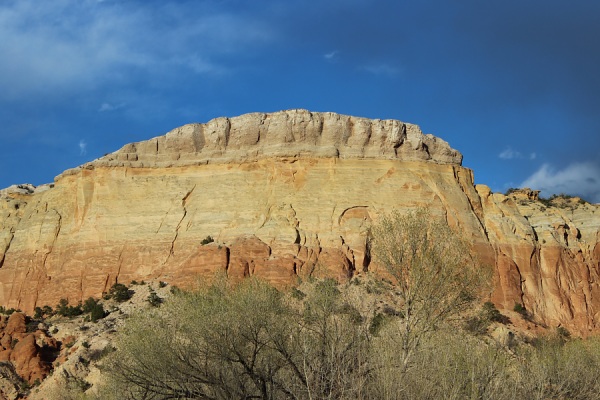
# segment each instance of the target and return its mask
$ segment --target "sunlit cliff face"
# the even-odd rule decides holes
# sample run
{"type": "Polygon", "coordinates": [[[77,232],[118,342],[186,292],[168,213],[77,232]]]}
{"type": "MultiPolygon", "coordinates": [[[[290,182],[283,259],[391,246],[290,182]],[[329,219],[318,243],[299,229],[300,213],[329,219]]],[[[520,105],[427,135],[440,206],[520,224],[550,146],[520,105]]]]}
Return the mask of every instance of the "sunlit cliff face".
{"type": "Polygon", "coordinates": [[[58,176],[53,187],[5,190],[0,203],[0,304],[30,311],[36,306],[53,305],[66,296],[72,302],[103,294],[113,283],[155,279],[188,287],[222,272],[233,280],[256,275],[282,287],[311,275],[330,276],[343,280],[355,274],[382,271],[370,254],[369,226],[380,215],[396,209],[428,208],[433,216],[442,216],[469,239],[481,263],[494,266],[494,289],[489,298],[500,308],[512,310],[515,303],[523,304],[533,317],[550,326],[562,324],[575,331],[598,328],[595,310],[599,308],[598,263],[600,259],[598,206],[577,203],[571,207],[545,206],[536,199],[492,194],[487,186],[473,184],[473,172],[461,166],[462,156],[441,139],[422,134],[417,125],[297,110],[268,114],[252,114],[183,126],[161,137],[126,145],[120,150],[58,176]],[[215,241],[201,245],[208,236],[215,241]]]}

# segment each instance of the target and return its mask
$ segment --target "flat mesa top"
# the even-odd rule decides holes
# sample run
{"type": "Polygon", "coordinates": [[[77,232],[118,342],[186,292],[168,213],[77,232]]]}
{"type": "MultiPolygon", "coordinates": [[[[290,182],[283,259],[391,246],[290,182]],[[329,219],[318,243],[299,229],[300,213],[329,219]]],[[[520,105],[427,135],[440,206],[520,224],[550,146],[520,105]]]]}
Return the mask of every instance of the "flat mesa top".
{"type": "Polygon", "coordinates": [[[442,164],[462,165],[462,154],[450,147],[448,143],[430,134],[423,134],[418,126],[395,120],[368,119],[327,112],[322,113],[299,109],[269,113],[253,113],[231,118],[221,117],[205,123],[188,124],[173,130],[164,135],[140,142],[128,144],[117,151],[74,169],[65,171],[62,175],[74,174],[83,168],[127,166],[132,167],[157,168],[209,164],[240,163],[269,158],[295,158],[302,157],[325,158],[392,159],[411,161],[424,161],[442,164]]]}

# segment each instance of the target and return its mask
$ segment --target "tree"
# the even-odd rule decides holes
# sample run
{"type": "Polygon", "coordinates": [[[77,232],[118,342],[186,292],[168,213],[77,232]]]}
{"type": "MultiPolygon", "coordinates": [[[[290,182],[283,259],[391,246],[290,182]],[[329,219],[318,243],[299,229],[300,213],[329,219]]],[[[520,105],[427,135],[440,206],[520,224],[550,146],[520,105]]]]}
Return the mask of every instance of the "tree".
{"type": "Polygon", "coordinates": [[[123,302],[129,300],[132,296],[133,293],[123,284],[119,283],[115,283],[110,289],[109,292],[109,296],[113,298],[115,301],[119,302],[123,302]]]}
{"type": "Polygon", "coordinates": [[[443,322],[472,305],[489,280],[489,270],[478,266],[471,254],[468,243],[451,229],[445,222],[432,216],[423,208],[403,215],[396,211],[382,218],[372,227],[373,251],[376,260],[393,278],[403,319],[398,322],[399,329],[396,333],[400,347],[399,351],[402,372],[407,370],[414,353],[425,339],[443,322]]]}
{"type": "Polygon", "coordinates": [[[76,306],[68,306],[68,299],[62,298],[59,303],[56,307],[56,314],[66,317],[70,317],[70,318],[78,316],[82,314],[83,312],[81,304],[79,304],[76,306]]]}
{"type": "Polygon", "coordinates": [[[106,315],[103,305],[98,302],[99,301],[93,298],[94,297],[89,297],[84,303],[82,308],[84,313],[90,313],[90,319],[92,322],[96,322],[100,319],[104,318],[106,315]]]}
{"type": "MultiPolygon", "coordinates": [[[[152,309],[131,318],[117,343],[117,349],[106,362],[109,377],[117,398],[143,399],[192,398],[228,399],[232,398],[289,399],[331,398],[341,399],[362,398],[357,388],[366,380],[367,351],[360,351],[368,345],[364,327],[349,306],[345,305],[334,283],[327,281],[317,288],[300,304],[263,282],[249,278],[232,288],[224,281],[194,293],[179,293],[159,308],[152,309]]],[[[112,398],[107,391],[101,398],[112,398]]]]}

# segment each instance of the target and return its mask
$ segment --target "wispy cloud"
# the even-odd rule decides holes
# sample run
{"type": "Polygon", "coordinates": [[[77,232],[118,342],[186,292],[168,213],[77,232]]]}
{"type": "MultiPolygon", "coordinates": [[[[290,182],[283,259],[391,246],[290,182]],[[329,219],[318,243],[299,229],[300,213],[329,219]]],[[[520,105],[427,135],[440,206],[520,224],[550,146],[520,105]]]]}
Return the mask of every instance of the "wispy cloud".
{"type": "Polygon", "coordinates": [[[106,102],[105,102],[101,104],[98,110],[98,112],[108,112],[116,110],[124,107],[125,105],[125,103],[113,104],[106,102]]]}
{"type": "Polygon", "coordinates": [[[537,158],[537,154],[534,152],[530,153],[526,156],[522,153],[518,151],[514,150],[510,147],[507,147],[500,153],[498,155],[499,158],[504,160],[521,159],[526,159],[533,160],[537,158]]]}
{"type": "Polygon", "coordinates": [[[81,139],[79,142],[80,156],[86,155],[87,153],[87,143],[85,140],[81,139]]]}
{"type": "Polygon", "coordinates": [[[506,149],[501,152],[498,156],[499,158],[507,160],[518,158],[522,158],[522,154],[520,152],[516,151],[515,151],[509,147],[506,148],[506,149]]]}
{"type": "Polygon", "coordinates": [[[340,52],[336,50],[335,50],[333,51],[332,51],[323,55],[324,59],[330,62],[337,61],[335,60],[339,59],[339,54],[340,52]]]}
{"type": "Polygon", "coordinates": [[[400,69],[394,66],[390,65],[386,63],[381,64],[367,65],[360,68],[360,69],[372,74],[377,75],[395,76],[400,73],[400,69]]]}
{"type": "Polygon", "coordinates": [[[557,170],[549,164],[544,164],[533,174],[523,182],[521,183],[520,187],[528,187],[542,191],[542,195],[547,196],[551,194],[555,194],[564,193],[574,195],[578,195],[591,202],[600,203],[600,165],[593,162],[584,162],[580,163],[574,163],[569,165],[563,169],[557,170]]]}
{"type": "Polygon", "coordinates": [[[163,76],[178,73],[172,67],[184,68],[193,73],[204,74],[221,71],[226,65],[208,61],[212,58],[251,51],[254,44],[264,44],[271,39],[269,28],[243,16],[207,8],[203,3],[186,4],[168,3],[157,6],[153,4],[88,0],[58,0],[51,2],[40,2],[33,0],[0,2],[0,51],[3,61],[0,65],[0,85],[3,89],[0,98],[27,98],[33,94],[92,89],[108,82],[128,82],[142,71],[151,76],[163,76]]]}

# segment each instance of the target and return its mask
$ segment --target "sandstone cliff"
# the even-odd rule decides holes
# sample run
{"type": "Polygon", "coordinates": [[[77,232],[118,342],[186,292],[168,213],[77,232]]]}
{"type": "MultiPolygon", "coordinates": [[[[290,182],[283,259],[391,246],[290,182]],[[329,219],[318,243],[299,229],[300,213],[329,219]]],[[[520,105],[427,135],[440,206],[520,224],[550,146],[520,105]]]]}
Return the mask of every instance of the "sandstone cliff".
{"type": "Polygon", "coordinates": [[[598,273],[600,256],[600,215],[598,206],[576,203],[562,207],[542,205],[533,194],[494,195],[486,186],[474,186],[472,171],[461,166],[462,156],[442,140],[422,133],[417,126],[396,121],[371,120],[334,114],[294,110],[269,114],[249,114],[234,118],[218,118],[207,123],[187,125],[148,141],[130,144],[113,153],[58,176],[53,185],[36,188],[25,185],[0,191],[0,304],[29,311],[36,306],[56,304],[63,296],[74,302],[104,293],[115,281],[160,279],[185,287],[221,271],[233,279],[255,274],[283,287],[315,273],[344,278],[373,268],[369,254],[368,227],[372,220],[393,208],[406,209],[424,205],[469,236],[482,261],[495,267],[495,288],[490,298],[501,308],[512,309],[515,303],[523,303],[537,321],[552,326],[563,325],[579,332],[600,328],[600,290],[598,273]],[[215,242],[201,245],[210,235],[215,242]]]}

